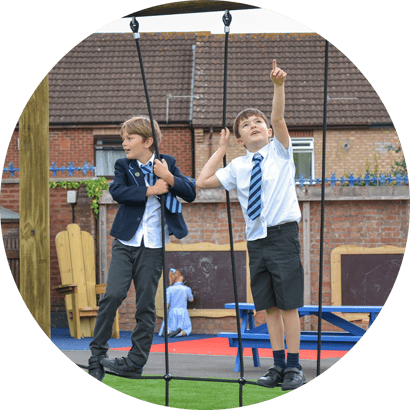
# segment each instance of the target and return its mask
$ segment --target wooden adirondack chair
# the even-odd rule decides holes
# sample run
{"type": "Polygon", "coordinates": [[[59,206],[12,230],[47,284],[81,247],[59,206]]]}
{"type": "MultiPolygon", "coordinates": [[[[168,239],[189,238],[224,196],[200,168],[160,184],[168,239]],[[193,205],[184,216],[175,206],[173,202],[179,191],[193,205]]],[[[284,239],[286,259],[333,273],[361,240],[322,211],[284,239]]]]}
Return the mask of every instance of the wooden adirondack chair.
{"type": "MultiPolygon", "coordinates": [[[[96,295],[105,294],[106,284],[96,285],[94,240],[90,233],[81,230],[77,224],[69,224],[66,231],[59,232],[56,237],[56,245],[62,285],[53,287],[56,291],[65,296],[65,302],[71,336],[78,339],[82,337],[89,337],[93,336],[94,327],[98,309],[96,295]]],[[[112,337],[119,338],[119,320],[117,312],[113,328],[113,333],[112,337]]]]}

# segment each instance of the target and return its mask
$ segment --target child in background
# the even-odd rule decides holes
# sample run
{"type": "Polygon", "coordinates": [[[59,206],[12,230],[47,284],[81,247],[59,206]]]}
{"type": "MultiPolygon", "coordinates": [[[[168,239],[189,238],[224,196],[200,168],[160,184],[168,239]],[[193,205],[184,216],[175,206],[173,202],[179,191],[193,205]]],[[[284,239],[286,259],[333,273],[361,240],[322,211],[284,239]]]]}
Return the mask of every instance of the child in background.
{"type": "MultiPolygon", "coordinates": [[[[183,277],[180,271],[171,268],[169,274],[170,285],[166,291],[166,298],[168,310],[168,321],[167,325],[169,338],[176,336],[180,337],[189,335],[192,330],[191,322],[187,308],[187,301],[191,302],[194,300],[191,289],[183,284],[183,277]]],[[[164,321],[159,332],[159,336],[164,336],[164,321]]]]}

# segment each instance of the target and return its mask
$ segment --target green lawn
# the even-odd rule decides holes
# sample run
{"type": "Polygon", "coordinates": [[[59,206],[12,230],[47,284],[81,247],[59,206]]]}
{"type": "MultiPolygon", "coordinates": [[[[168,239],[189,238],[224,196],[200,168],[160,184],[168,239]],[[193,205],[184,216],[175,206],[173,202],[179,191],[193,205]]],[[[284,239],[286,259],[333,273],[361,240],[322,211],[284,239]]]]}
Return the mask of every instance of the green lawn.
{"type": "MultiPolygon", "coordinates": [[[[239,406],[239,384],[235,383],[209,382],[182,380],[171,380],[169,386],[169,406],[184,409],[212,410],[221,409],[235,408],[239,406]]],[[[114,376],[107,374],[103,381],[104,384],[130,396],[155,404],[165,406],[165,381],[161,379],[160,380],[142,379],[133,380],[114,376]]],[[[271,389],[249,384],[245,384],[243,388],[243,406],[259,403],[276,397],[286,393],[279,388],[271,389]]]]}

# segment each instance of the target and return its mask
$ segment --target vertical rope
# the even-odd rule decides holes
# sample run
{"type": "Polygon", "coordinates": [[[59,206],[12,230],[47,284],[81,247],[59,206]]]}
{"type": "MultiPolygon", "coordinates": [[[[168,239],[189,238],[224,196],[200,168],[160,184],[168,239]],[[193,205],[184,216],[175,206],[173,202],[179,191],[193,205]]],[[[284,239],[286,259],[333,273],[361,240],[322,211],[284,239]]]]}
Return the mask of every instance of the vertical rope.
{"type": "MultiPolygon", "coordinates": [[[[172,377],[169,373],[169,364],[168,341],[168,327],[167,308],[165,292],[166,292],[165,256],[165,196],[161,194],[161,226],[162,248],[163,274],[164,305],[164,322],[165,344],[165,369],[166,369],[164,378],[166,382],[165,385],[166,390],[165,393],[165,405],[169,407],[169,383],[172,377]]],[[[131,29],[133,32],[133,36],[136,42],[139,60],[144,87],[151,125],[155,148],[156,156],[160,161],[160,155],[151,107],[145,73],[139,41],[140,35],[138,31],[139,27],[138,21],[133,17],[130,24],[131,29]]]]}
{"type": "MultiPolygon", "coordinates": [[[[234,293],[236,313],[236,317],[240,358],[240,378],[238,379],[239,385],[239,407],[242,407],[243,403],[242,397],[243,393],[243,386],[246,382],[244,375],[243,353],[241,333],[240,330],[240,320],[238,295],[236,275],[235,266],[234,247],[232,227],[232,222],[229,191],[226,191],[227,212],[230,243],[230,251],[232,268],[232,272],[234,293]]],[[[229,33],[230,31],[229,26],[232,20],[231,15],[227,9],[222,19],[225,25],[224,32],[225,30],[225,42],[224,65],[224,76],[223,99],[223,111],[222,126],[225,130],[226,124],[227,87],[227,78],[228,56],[229,33]]],[[[226,154],[223,159],[223,164],[226,168],[226,154]]]]}
{"type": "MultiPolygon", "coordinates": [[[[236,316],[240,357],[240,378],[238,379],[239,385],[239,406],[242,407],[243,403],[242,396],[243,390],[243,386],[246,382],[244,375],[243,353],[241,333],[240,332],[240,325],[239,306],[235,265],[234,248],[232,228],[232,220],[231,213],[229,192],[226,190],[226,195],[228,219],[228,227],[229,231],[233,282],[236,312],[236,316]]],[[[154,126],[146,79],[140,47],[139,40],[140,36],[138,32],[139,24],[133,16],[130,26],[133,32],[133,36],[136,42],[144,87],[154,140],[156,154],[158,159],[160,158],[156,134],[154,126]]],[[[223,19],[225,26],[225,32],[224,81],[223,108],[223,128],[226,128],[226,111],[227,89],[227,67],[228,55],[229,33],[229,28],[232,18],[228,10],[226,10],[223,19]]],[[[169,373],[168,335],[167,311],[166,299],[164,296],[164,321],[165,343],[165,359],[166,373],[164,377],[166,382],[165,405],[169,407],[169,382],[172,377],[169,373]]],[[[166,288],[165,261],[165,216],[165,208],[164,197],[162,194],[161,199],[161,214],[162,236],[163,277],[163,281],[164,293],[166,288]]],[[[226,154],[223,159],[224,166],[226,166],[226,154]]]]}
{"type": "Polygon", "coordinates": [[[328,77],[328,42],[326,39],[325,48],[324,92],[323,123],[323,136],[322,159],[322,177],[321,200],[321,216],[320,239],[320,255],[319,278],[319,290],[318,331],[317,354],[317,368],[316,375],[320,376],[321,337],[322,329],[322,299],[323,277],[323,250],[324,220],[325,198],[325,172],[326,166],[325,162],[326,158],[326,142],[327,120],[327,99],[328,77]]]}

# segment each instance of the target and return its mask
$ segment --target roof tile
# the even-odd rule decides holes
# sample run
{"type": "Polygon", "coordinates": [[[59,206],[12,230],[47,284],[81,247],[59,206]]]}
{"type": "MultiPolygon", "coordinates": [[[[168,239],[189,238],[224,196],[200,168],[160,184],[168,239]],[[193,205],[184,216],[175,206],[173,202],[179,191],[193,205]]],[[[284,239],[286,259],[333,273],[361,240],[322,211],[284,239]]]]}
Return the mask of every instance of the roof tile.
{"type": "MultiPolygon", "coordinates": [[[[288,73],[286,84],[286,119],[289,127],[316,127],[321,125],[323,120],[324,62],[325,40],[316,34],[230,34],[228,61],[227,112],[226,124],[231,125],[238,112],[247,107],[257,107],[268,115],[271,109],[273,85],[269,77],[273,58],[277,59],[278,65],[288,73]]],[[[148,111],[136,46],[132,34],[92,34],[66,54],[50,72],[50,123],[120,123],[134,115],[147,115],[148,111]]],[[[225,35],[213,35],[207,32],[193,33],[141,33],[140,43],[150,100],[154,117],[162,124],[166,121],[168,104],[168,121],[173,122],[188,122],[190,117],[190,99],[193,63],[193,46],[196,45],[195,58],[193,117],[193,126],[222,126],[224,54],[225,35]]],[[[351,61],[329,43],[328,101],[328,125],[364,125],[380,123],[391,124],[391,120],[383,104],[375,91],[363,75],[351,61]]]]}

